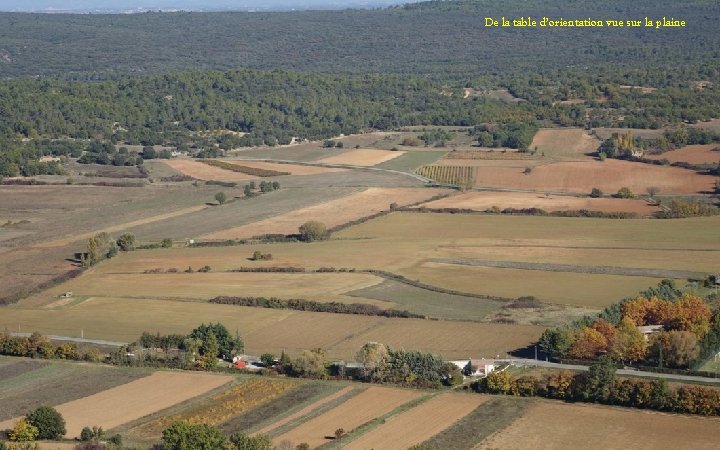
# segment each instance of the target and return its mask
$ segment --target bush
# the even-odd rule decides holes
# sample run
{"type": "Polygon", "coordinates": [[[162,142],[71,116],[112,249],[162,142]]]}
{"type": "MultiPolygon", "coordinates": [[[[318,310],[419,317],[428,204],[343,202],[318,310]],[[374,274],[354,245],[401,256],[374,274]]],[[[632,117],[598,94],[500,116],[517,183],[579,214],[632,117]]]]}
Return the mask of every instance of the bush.
{"type": "Polygon", "coordinates": [[[41,439],[55,440],[60,439],[66,434],[65,421],[60,413],[52,407],[45,406],[41,406],[26,416],[29,423],[38,429],[38,437],[41,439]]]}
{"type": "Polygon", "coordinates": [[[624,187],[620,188],[615,196],[616,198],[631,199],[635,197],[634,193],[627,187],[624,187]]]}
{"type": "Polygon", "coordinates": [[[116,243],[120,250],[125,251],[131,251],[135,249],[135,238],[134,234],[130,233],[124,233],[117,239],[116,243]]]}
{"type": "Polygon", "coordinates": [[[205,424],[190,424],[185,421],[176,421],[169,427],[162,432],[162,438],[165,450],[215,450],[225,448],[227,443],[227,439],[217,427],[205,424]]]}
{"type": "Polygon", "coordinates": [[[599,198],[603,196],[603,192],[599,189],[598,188],[594,188],[590,191],[592,192],[588,195],[592,198],[599,198]]]}
{"type": "Polygon", "coordinates": [[[326,227],[323,223],[316,221],[308,221],[299,227],[299,233],[302,240],[306,242],[310,242],[325,239],[327,232],[326,227]]]}
{"type": "Polygon", "coordinates": [[[173,242],[172,239],[168,238],[166,238],[162,240],[160,246],[163,248],[170,248],[173,246],[173,242]]]}
{"type": "Polygon", "coordinates": [[[39,433],[38,428],[28,422],[27,418],[21,418],[16,424],[14,428],[10,432],[9,436],[10,440],[17,442],[29,442],[34,441],[38,439],[39,433]]]}
{"type": "Polygon", "coordinates": [[[227,195],[223,192],[217,192],[214,197],[217,202],[221,205],[225,203],[227,200],[227,195]]]}

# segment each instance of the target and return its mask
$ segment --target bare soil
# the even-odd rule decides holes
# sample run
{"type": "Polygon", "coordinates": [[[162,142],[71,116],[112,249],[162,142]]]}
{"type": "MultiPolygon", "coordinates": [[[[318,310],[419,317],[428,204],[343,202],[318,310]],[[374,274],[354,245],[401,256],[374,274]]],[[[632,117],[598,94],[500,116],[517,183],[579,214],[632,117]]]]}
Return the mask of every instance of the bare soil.
{"type": "Polygon", "coordinates": [[[648,411],[593,405],[572,404],[550,401],[540,401],[535,405],[531,406],[526,413],[507,428],[491,436],[476,447],[478,449],[506,449],[513,448],[554,449],[595,449],[626,448],[651,450],[660,448],[715,449],[720,438],[720,420],[716,418],[676,415],[648,411]]]}
{"type": "Polygon", "coordinates": [[[383,450],[404,449],[423,442],[448,428],[478,407],[487,397],[469,394],[442,394],[406,412],[390,418],[384,423],[370,432],[353,441],[343,448],[350,450],[361,450],[368,449],[383,450]]]}
{"type": "Polygon", "coordinates": [[[501,209],[510,208],[540,208],[549,212],[554,211],[583,210],[606,212],[629,212],[636,213],[642,216],[647,216],[661,210],[657,207],[649,204],[643,200],[608,198],[597,198],[551,195],[546,195],[534,193],[506,192],[469,192],[434,201],[421,205],[430,208],[457,208],[481,211],[497,206],[501,209]]]}
{"type": "Polygon", "coordinates": [[[588,193],[595,187],[607,193],[614,193],[623,187],[627,187],[637,194],[644,194],[649,187],[658,187],[660,194],[696,194],[712,191],[715,177],[701,175],[693,171],[680,168],[659,166],[609,159],[605,161],[569,162],[561,162],[534,167],[529,174],[520,168],[496,168],[478,167],[476,185],[484,187],[496,188],[533,190],[547,192],[563,192],[588,193]]]}
{"type": "Polygon", "coordinates": [[[677,162],[684,162],[692,164],[716,164],[720,163],[720,144],[697,145],[689,145],[679,149],[655,155],[647,155],[647,159],[661,160],[666,159],[672,163],[677,162]]]}
{"type": "Polygon", "coordinates": [[[200,180],[211,180],[231,182],[241,182],[258,179],[259,177],[222,169],[199,162],[186,159],[174,159],[162,161],[163,163],[184,174],[200,180]]]}
{"type": "Polygon", "coordinates": [[[274,439],[273,444],[278,445],[284,441],[289,441],[296,445],[304,442],[309,444],[311,448],[315,448],[329,441],[337,429],[341,428],[348,432],[375,418],[386,414],[401,405],[420,396],[419,392],[408,390],[376,387],[372,387],[364,392],[350,399],[331,411],[313,419],[286,433],[274,439]]]}
{"type": "Polygon", "coordinates": [[[371,149],[356,149],[354,150],[347,151],[338,155],[327,157],[319,160],[317,162],[333,164],[344,164],[360,166],[373,166],[396,158],[404,154],[404,151],[394,151],[371,149]]]}

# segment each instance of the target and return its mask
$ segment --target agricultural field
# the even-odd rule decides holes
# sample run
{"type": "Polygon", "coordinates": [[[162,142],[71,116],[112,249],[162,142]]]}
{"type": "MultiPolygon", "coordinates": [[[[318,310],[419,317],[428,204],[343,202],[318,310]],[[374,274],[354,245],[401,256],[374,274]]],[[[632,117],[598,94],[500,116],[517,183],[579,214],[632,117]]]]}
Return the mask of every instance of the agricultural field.
{"type": "Polygon", "coordinates": [[[303,223],[313,220],[321,222],[330,228],[381,212],[389,210],[390,204],[397,203],[399,207],[417,203],[437,195],[448,194],[450,190],[418,188],[400,188],[396,189],[384,188],[369,188],[338,199],[299,209],[277,216],[243,226],[204,235],[202,239],[227,239],[246,238],[266,234],[295,234],[303,223]]]}
{"type": "Polygon", "coordinates": [[[0,406],[0,430],[9,427],[12,418],[20,416],[42,405],[50,404],[58,405],[99,393],[147,377],[150,373],[149,369],[121,368],[91,364],[54,361],[50,362],[39,362],[20,358],[0,357],[0,406]]]}
{"type": "Polygon", "coordinates": [[[203,162],[186,159],[173,159],[162,162],[175,170],[193,178],[203,180],[214,180],[228,182],[246,182],[252,180],[256,180],[260,177],[223,169],[205,164],[203,162]]]}
{"type": "Polygon", "coordinates": [[[288,172],[292,175],[297,175],[301,176],[308,175],[314,175],[328,173],[345,172],[347,169],[294,164],[285,164],[246,160],[223,160],[223,162],[261,170],[281,172],[288,172]]]}
{"type": "Polygon", "coordinates": [[[641,216],[649,216],[660,211],[659,207],[650,204],[645,200],[610,198],[596,198],[554,195],[547,195],[536,193],[508,192],[468,192],[425,203],[421,206],[433,209],[454,208],[481,211],[496,207],[502,210],[506,208],[522,209],[527,208],[538,208],[549,212],[585,210],[604,212],[624,212],[635,213],[641,216]]]}
{"type": "Polygon", "coordinates": [[[720,163],[720,145],[716,144],[706,144],[704,145],[688,145],[679,149],[670,151],[655,155],[647,155],[647,159],[661,160],[666,159],[672,163],[679,162],[685,162],[691,164],[716,164],[720,163]]]}
{"type": "Polygon", "coordinates": [[[336,430],[341,428],[347,431],[353,430],[371,420],[389,413],[404,404],[421,396],[420,392],[410,390],[376,387],[371,387],[364,392],[348,400],[329,412],[307,421],[296,428],[273,439],[273,444],[278,445],[282,442],[288,441],[296,445],[303,442],[308,443],[312,449],[329,441],[328,437],[333,435],[336,430]]]}
{"type": "Polygon", "coordinates": [[[545,128],[539,130],[535,135],[532,142],[529,147],[532,151],[536,152],[536,156],[541,156],[552,159],[570,159],[581,160],[586,159],[588,154],[595,152],[601,143],[596,137],[592,136],[582,129],[576,128],[545,128]]]}
{"type": "Polygon", "coordinates": [[[486,439],[474,448],[479,449],[499,449],[522,448],[547,449],[574,449],[578,448],[597,449],[617,448],[624,447],[642,449],[671,448],[714,449],[720,436],[720,422],[717,418],[695,417],[594,405],[570,404],[550,401],[534,400],[531,406],[516,420],[509,426],[486,439]]]}
{"type": "Polygon", "coordinates": [[[441,394],[404,413],[391,417],[378,427],[343,447],[349,450],[362,450],[371,448],[377,450],[407,448],[421,443],[445,430],[483,404],[486,397],[463,394],[441,394]]]}
{"type": "Polygon", "coordinates": [[[609,160],[603,161],[561,162],[541,165],[529,168],[477,167],[475,186],[486,188],[527,190],[543,192],[555,192],[588,193],[595,187],[607,193],[614,193],[623,187],[628,187],[635,194],[645,194],[648,188],[657,187],[662,195],[694,195],[713,192],[715,177],[699,174],[693,171],[681,168],[650,165],[618,160],[609,160]]]}
{"type": "Polygon", "coordinates": [[[51,309],[25,308],[21,305],[7,307],[0,318],[0,327],[11,326],[17,329],[66,336],[79,336],[82,330],[85,338],[99,338],[125,342],[136,341],[143,331],[182,334],[187,334],[200,323],[221,322],[230,330],[238,330],[246,344],[247,354],[280,353],[284,350],[294,356],[307,349],[324,348],[330,358],[351,359],[367,341],[383,342],[395,348],[415,349],[437,353],[449,358],[504,354],[528,346],[538,338],[545,328],[540,326],[393,318],[245,307],[229,305],[138,298],[90,297],[72,304],[51,309]]]}
{"type": "MultiPolygon", "coordinates": [[[[101,426],[105,429],[111,429],[117,426],[171,406],[196,396],[201,395],[232,381],[232,377],[198,373],[155,372],[151,375],[91,395],[54,406],[66,420],[67,436],[71,438],[78,437],[84,426],[101,426]]],[[[15,419],[0,423],[0,429],[12,428],[15,419]]]]}
{"type": "Polygon", "coordinates": [[[439,183],[455,184],[461,186],[471,186],[477,175],[477,171],[474,167],[460,166],[429,165],[421,167],[416,171],[418,175],[437,181],[439,183]]]}
{"type": "Polygon", "coordinates": [[[318,163],[333,164],[338,164],[371,167],[391,160],[403,155],[404,151],[392,151],[372,149],[356,149],[345,151],[337,155],[331,156],[317,160],[318,163]]]}

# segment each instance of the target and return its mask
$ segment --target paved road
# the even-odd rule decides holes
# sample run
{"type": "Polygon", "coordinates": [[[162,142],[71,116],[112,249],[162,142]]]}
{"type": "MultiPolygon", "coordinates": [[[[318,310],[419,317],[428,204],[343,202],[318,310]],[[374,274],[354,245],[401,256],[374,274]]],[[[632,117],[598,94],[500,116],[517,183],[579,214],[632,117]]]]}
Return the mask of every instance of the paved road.
{"type": "MultiPolygon", "coordinates": [[[[72,337],[51,335],[43,335],[53,341],[64,341],[69,342],[89,344],[113,347],[121,347],[127,345],[129,343],[104,340],[90,339],[72,337]]],[[[11,332],[10,335],[12,336],[25,337],[29,337],[32,333],[23,333],[11,332]]]]}
{"type": "MultiPolygon", "coordinates": [[[[671,380],[696,382],[714,384],[720,385],[720,378],[713,378],[697,376],[671,374],[663,373],[646,372],[637,370],[618,369],[616,374],[620,375],[671,380]]],[[[589,366],[565,364],[561,364],[545,361],[529,359],[498,359],[497,363],[509,363],[515,365],[520,365],[544,367],[577,371],[587,371],[589,366]]]]}

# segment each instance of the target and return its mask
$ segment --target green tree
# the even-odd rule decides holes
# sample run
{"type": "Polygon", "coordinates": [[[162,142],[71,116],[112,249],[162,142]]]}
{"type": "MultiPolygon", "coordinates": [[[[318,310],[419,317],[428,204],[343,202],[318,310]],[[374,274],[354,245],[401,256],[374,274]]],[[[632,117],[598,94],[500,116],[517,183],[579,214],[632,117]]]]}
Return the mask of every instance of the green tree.
{"type": "Polygon", "coordinates": [[[506,371],[493,371],[484,379],[485,387],[489,393],[498,394],[506,394],[510,392],[512,386],[510,377],[506,371]]]}
{"type": "Polygon", "coordinates": [[[603,196],[603,192],[600,189],[596,188],[592,188],[591,192],[589,196],[592,198],[599,198],[603,196]]]}
{"type": "Polygon", "coordinates": [[[272,442],[268,436],[262,434],[255,436],[250,436],[244,433],[235,433],[231,435],[230,440],[236,450],[273,450],[272,442]]]}
{"type": "Polygon", "coordinates": [[[444,385],[451,386],[457,386],[463,383],[464,377],[461,369],[455,364],[450,362],[446,362],[441,369],[441,378],[444,385]]]}
{"type": "Polygon", "coordinates": [[[303,241],[310,242],[325,239],[327,232],[326,227],[323,223],[316,221],[309,221],[302,224],[299,228],[299,232],[300,236],[303,241]]]}
{"type": "Polygon", "coordinates": [[[41,439],[55,440],[60,439],[66,434],[65,421],[61,414],[53,408],[48,406],[41,406],[27,415],[27,419],[29,423],[37,428],[39,433],[38,436],[41,439]]]}
{"type": "Polygon", "coordinates": [[[228,440],[217,427],[205,424],[190,424],[185,421],[176,421],[162,432],[162,438],[165,450],[216,450],[228,448],[228,440]]]}
{"type": "Polygon", "coordinates": [[[627,187],[623,187],[618,190],[618,191],[616,195],[617,198],[630,199],[635,197],[634,193],[627,187]]]}
{"type": "Polygon", "coordinates": [[[214,197],[217,202],[221,205],[225,203],[227,199],[227,197],[225,193],[223,192],[217,192],[214,197]]]}
{"type": "Polygon", "coordinates": [[[161,247],[164,248],[170,248],[173,246],[173,242],[172,239],[168,238],[164,238],[161,242],[161,247]]]}
{"type": "Polygon", "coordinates": [[[382,371],[383,367],[387,362],[389,354],[385,345],[377,342],[368,342],[357,352],[355,359],[362,364],[362,374],[365,379],[369,379],[376,369],[380,369],[382,371]]]}
{"type": "Polygon", "coordinates": [[[265,353],[260,356],[260,360],[265,367],[269,368],[274,366],[275,362],[275,356],[271,353],[265,353]]]}
{"type": "Polygon", "coordinates": [[[120,250],[125,251],[131,251],[135,249],[135,235],[129,232],[123,234],[117,239],[116,243],[120,250]]]}
{"type": "Polygon", "coordinates": [[[191,332],[189,337],[199,339],[202,343],[206,342],[210,334],[214,335],[218,344],[218,354],[215,356],[222,356],[226,358],[242,352],[244,349],[244,345],[239,336],[233,337],[229,332],[225,326],[219,323],[211,323],[207,325],[202,324],[191,332]]]}
{"type": "Polygon", "coordinates": [[[647,342],[642,334],[638,329],[630,318],[624,318],[617,327],[617,333],[610,348],[610,355],[614,358],[622,362],[630,362],[643,360],[647,352],[647,342]]]}
{"type": "Polygon", "coordinates": [[[243,192],[245,197],[251,197],[254,195],[250,185],[245,185],[244,188],[243,192]]]}
{"type": "Polygon", "coordinates": [[[610,357],[605,355],[600,357],[597,362],[591,365],[588,370],[587,377],[587,389],[586,394],[588,399],[595,401],[608,401],[615,379],[615,375],[616,369],[614,360],[610,357]]]}

